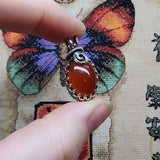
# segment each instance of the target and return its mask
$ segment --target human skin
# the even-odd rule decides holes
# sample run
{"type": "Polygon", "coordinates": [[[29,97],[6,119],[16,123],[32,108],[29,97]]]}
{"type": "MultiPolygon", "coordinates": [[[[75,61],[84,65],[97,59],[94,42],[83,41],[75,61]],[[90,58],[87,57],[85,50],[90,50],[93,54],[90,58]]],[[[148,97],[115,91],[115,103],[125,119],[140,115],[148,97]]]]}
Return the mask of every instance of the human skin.
{"type": "Polygon", "coordinates": [[[68,13],[52,0],[1,0],[0,3],[0,29],[12,31],[17,32],[25,32],[35,34],[40,37],[56,43],[62,42],[65,38],[71,38],[74,36],[76,36],[80,38],[84,33],[85,31],[85,27],[82,22],[74,17],[68,13]]]}
{"type": "MultiPolygon", "coordinates": [[[[88,102],[74,102],[68,103],[57,109],[53,111],[42,119],[36,120],[30,124],[23,128],[13,133],[4,139],[0,141],[0,159],[3,160],[76,160],[78,157],[80,152],[90,133],[91,133],[108,117],[111,112],[112,108],[110,103],[106,102],[103,98],[98,97],[88,102]]],[[[83,23],[78,20],[57,5],[54,1],[50,0],[0,0],[0,29],[8,31],[21,32],[34,34],[40,37],[45,39],[56,43],[63,42],[64,39],[69,38],[76,36],[80,37],[84,34],[85,30],[83,23]]]]}

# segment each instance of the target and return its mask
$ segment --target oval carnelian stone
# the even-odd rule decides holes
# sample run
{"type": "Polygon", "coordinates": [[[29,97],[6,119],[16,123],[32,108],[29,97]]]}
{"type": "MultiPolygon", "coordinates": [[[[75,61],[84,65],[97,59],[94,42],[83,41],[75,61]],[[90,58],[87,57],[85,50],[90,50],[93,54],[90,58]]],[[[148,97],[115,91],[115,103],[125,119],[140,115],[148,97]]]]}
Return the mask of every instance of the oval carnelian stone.
{"type": "Polygon", "coordinates": [[[74,59],[73,57],[70,61],[68,68],[67,66],[68,74],[67,72],[67,77],[69,77],[68,83],[71,84],[71,90],[75,90],[75,94],[77,95],[80,94],[82,98],[86,95],[88,98],[92,93],[93,95],[97,86],[97,78],[94,67],[93,66],[91,62],[89,61],[84,64],[78,63],[74,61],[74,59]]]}

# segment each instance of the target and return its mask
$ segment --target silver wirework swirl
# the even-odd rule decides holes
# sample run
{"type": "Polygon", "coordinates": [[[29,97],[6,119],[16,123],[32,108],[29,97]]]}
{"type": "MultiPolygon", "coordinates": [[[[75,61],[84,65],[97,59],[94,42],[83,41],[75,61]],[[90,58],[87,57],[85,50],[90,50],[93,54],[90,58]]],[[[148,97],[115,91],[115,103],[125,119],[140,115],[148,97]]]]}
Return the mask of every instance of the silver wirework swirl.
{"type": "Polygon", "coordinates": [[[73,55],[74,59],[75,62],[83,64],[88,62],[88,59],[86,55],[82,52],[77,51],[77,53],[76,51],[73,55]]]}

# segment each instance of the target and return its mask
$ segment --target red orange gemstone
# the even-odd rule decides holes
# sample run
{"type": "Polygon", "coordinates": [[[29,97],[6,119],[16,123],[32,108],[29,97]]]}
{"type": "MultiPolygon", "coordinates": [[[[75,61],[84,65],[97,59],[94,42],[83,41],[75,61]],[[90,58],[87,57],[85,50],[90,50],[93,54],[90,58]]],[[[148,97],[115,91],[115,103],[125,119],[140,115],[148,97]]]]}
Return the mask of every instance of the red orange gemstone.
{"type": "Polygon", "coordinates": [[[97,86],[97,79],[96,75],[95,70],[91,62],[89,61],[83,64],[75,62],[73,58],[72,58],[67,68],[68,71],[67,76],[69,79],[68,78],[68,83],[71,84],[71,90],[75,90],[75,95],[79,95],[80,94],[82,98],[85,97],[85,96],[90,97],[90,95],[94,94],[95,90],[97,86]]]}

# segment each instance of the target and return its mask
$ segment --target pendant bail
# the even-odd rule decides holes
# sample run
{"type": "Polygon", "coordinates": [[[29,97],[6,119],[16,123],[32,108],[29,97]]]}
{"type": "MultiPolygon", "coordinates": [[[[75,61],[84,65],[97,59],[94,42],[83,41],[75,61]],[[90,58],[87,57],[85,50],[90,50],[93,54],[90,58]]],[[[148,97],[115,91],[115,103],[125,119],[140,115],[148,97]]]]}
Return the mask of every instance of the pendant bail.
{"type": "Polygon", "coordinates": [[[72,39],[74,40],[68,39],[66,39],[65,42],[68,49],[68,51],[67,60],[68,60],[72,57],[75,52],[79,51],[80,52],[84,52],[83,48],[78,46],[78,38],[76,36],[72,39]]]}

